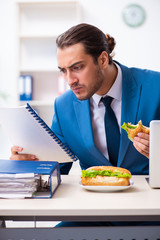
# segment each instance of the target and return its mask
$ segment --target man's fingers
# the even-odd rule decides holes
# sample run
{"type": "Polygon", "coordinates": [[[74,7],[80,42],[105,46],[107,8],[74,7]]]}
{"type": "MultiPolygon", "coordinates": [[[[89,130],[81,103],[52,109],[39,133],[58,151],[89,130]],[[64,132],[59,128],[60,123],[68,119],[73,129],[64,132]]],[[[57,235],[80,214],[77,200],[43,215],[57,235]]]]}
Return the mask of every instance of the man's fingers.
{"type": "Polygon", "coordinates": [[[37,159],[35,155],[25,154],[12,154],[10,158],[10,160],[31,160],[29,161],[33,160],[31,161],[35,160],[38,160],[38,157],[37,159]]]}
{"type": "Polygon", "coordinates": [[[136,137],[135,136],[133,144],[137,151],[138,151],[142,154],[148,158],[149,158],[149,134],[144,133],[140,132],[141,133],[138,133],[136,137]]]}
{"type": "Polygon", "coordinates": [[[138,137],[146,140],[149,141],[149,134],[143,133],[144,132],[139,132],[137,135],[138,137]]]}
{"type": "Polygon", "coordinates": [[[149,151],[143,148],[139,147],[140,146],[135,143],[133,143],[134,146],[139,153],[140,151],[140,153],[148,158],[149,158],[149,151]]]}
{"type": "Polygon", "coordinates": [[[22,147],[16,146],[12,146],[11,150],[12,154],[17,154],[17,153],[22,151],[24,149],[22,147]]]}
{"type": "Polygon", "coordinates": [[[11,149],[11,153],[10,160],[33,160],[31,161],[35,160],[39,160],[38,159],[35,155],[31,154],[23,154],[19,152],[22,152],[23,148],[18,146],[13,146],[11,149]]]}
{"type": "Polygon", "coordinates": [[[133,144],[137,151],[138,151],[142,154],[148,158],[149,158],[149,141],[144,139],[138,138],[140,137],[135,137],[134,140],[133,144]]]}
{"type": "Polygon", "coordinates": [[[140,142],[134,141],[134,143],[133,143],[136,148],[137,149],[138,149],[142,152],[149,153],[149,146],[144,144],[140,142]]]}
{"type": "Polygon", "coordinates": [[[143,147],[149,149],[149,141],[148,140],[137,137],[135,137],[134,140],[135,143],[139,144],[140,147],[143,147]]]}

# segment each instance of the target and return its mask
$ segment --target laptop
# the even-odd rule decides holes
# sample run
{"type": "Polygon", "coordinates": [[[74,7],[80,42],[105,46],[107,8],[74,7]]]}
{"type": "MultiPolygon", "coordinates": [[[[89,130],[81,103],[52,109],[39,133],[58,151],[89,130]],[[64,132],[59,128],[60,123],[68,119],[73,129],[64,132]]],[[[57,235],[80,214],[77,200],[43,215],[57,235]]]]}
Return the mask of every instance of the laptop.
{"type": "Polygon", "coordinates": [[[160,188],[160,120],[152,120],[150,123],[150,149],[149,166],[149,185],[153,188],[160,188]]]}

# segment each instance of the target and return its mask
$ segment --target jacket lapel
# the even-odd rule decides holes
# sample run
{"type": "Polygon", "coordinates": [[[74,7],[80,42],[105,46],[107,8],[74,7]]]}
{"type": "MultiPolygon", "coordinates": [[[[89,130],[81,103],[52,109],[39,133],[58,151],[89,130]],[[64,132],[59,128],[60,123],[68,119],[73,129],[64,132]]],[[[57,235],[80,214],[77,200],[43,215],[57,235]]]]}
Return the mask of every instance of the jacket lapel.
{"type": "Polygon", "coordinates": [[[94,143],[93,133],[92,128],[91,116],[90,109],[90,104],[89,100],[85,100],[81,101],[79,100],[75,97],[73,102],[74,106],[75,113],[79,127],[82,139],[83,139],[84,145],[88,150],[93,157],[94,158],[90,159],[88,160],[93,162],[91,163],[94,165],[110,165],[109,161],[105,158],[103,154],[97,149],[94,143]]]}
{"type": "MultiPolygon", "coordinates": [[[[125,122],[129,122],[133,124],[137,124],[137,117],[139,105],[140,98],[141,94],[141,90],[142,86],[138,84],[132,73],[130,69],[121,65],[122,73],[122,104],[121,121],[121,125],[125,122]]],[[[126,153],[129,146],[129,144],[133,144],[128,140],[128,137],[125,131],[123,130],[122,129],[121,134],[120,148],[119,153],[118,166],[120,166],[124,158],[126,153]]]]}
{"type": "MultiPolygon", "coordinates": [[[[124,66],[118,63],[120,66],[122,70],[122,104],[121,121],[121,125],[125,122],[130,122],[133,124],[137,124],[137,117],[142,86],[138,84],[131,71],[131,70],[124,66]]],[[[93,157],[93,165],[111,165],[110,163],[104,156],[96,147],[94,144],[91,119],[90,106],[89,100],[80,101],[75,96],[73,101],[74,107],[75,112],[81,135],[85,146],[90,152],[90,153],[93,157]]],[[[123,130],[122,129],[121,134],[120,148],[119,151],[118,166],[121,166],[122,163],[126,153],[130,143],[131,144],[132,144],[128,139],[127,133],[123,130]]]]}

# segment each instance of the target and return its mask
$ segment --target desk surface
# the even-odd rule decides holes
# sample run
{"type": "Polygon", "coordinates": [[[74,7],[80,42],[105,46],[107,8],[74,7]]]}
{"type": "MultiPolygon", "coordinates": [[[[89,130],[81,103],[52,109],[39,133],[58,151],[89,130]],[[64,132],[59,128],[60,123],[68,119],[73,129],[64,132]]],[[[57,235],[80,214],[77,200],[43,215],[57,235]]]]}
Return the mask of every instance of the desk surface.
{"type": "Polygon", "coordinates": [[[0,217],[6,219],[12,217],[33,217],[40,220],[48,219],[46,220],[68,220],[75,221],[79,220],[86,221],[90,220],[90,221],[123,220],[133,220],[137,221],[144,220],[160,220],[160,189],[151,189],[146,180],[146,176],[133,176],[132,178],[134,185],[130,188],[124,191],[118,192],[103,193],[101,192],[91,192],[84,189],[79,185],[80,176],[67,175],[69,176],[62,176],[62,183],[54,195],[51,199],[0,199],[0,217]]]}

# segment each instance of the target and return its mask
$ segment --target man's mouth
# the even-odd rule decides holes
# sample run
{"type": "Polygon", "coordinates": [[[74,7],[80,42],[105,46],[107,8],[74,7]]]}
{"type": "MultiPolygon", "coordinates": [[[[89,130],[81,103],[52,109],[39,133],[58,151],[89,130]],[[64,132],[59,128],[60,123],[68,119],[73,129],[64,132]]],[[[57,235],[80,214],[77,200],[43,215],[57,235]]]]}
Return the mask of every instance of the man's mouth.
{"type": "Polygon", "coordinates": [[[71,88],[73,92],[77,93],[81,91],[80,90],[83,88],[81,87],[73,87],[71,88]]]}

